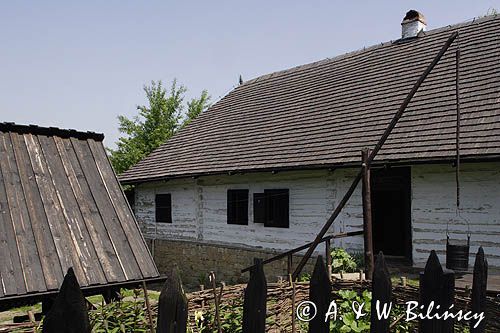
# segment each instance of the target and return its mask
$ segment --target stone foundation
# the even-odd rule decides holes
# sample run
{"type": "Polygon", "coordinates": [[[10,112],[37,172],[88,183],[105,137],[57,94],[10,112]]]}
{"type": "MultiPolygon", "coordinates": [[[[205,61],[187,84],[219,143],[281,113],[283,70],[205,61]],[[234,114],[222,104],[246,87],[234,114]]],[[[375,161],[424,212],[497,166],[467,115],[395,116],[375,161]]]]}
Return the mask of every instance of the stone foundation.
{"type": "MultiPolygon", "coordinates": [[[[197,288],[201,285],[209,286],[208,273],[214,270],[218,282],[223,281],[227,284],[246,283],[250,273],[241,273],[241,269],[253,264],[253,258],[260,258],[265,259],[281,253],[280,251],[264,250],[245,247],[239,247],[232,245],[219,244],[182,240],[170,240],[156,239],[153,244],[152,239],[147,241],[155,262],[161,274],[165,273],[176,264],[179,268],[183,284],[190,289],[197,288]]],[[[268,282],[275,282],[287,276],[287,259],[285,258],[263,266],[268,282]]],[[[311,258],[302,273],[312,274],[315,258],[311,258]]],[[[293,257],[293,267],[295,268],[303,256],[297,255],[293,257]]]]}

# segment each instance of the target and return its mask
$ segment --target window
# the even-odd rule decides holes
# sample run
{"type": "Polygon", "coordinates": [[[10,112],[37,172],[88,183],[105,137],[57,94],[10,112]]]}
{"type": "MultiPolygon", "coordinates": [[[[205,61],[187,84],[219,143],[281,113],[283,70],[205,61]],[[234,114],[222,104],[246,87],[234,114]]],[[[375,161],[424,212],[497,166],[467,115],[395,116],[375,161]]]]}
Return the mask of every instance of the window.
{"type": "Polygon", "coordinates": [[[248,195],[249,191],[245,189],[240,189],[236,190],[227,190],[227,223],[230,224],[244,225],[248,225],[248,195]]]}
{"type": "Polygon", "coordinates": [[[172,211],[171,198],[171,194],[157,194],[155,198],[155,217],[156,223],[172,223],[172,211]]]}
{"type": "Polygon", "coordinates": [[[264,204],[265,208],[264,210],[265,214],[264,225],[267,227],[285,228],[289,228],[289,189],[272,189],[270,190],[264,190],[264,204]]]}

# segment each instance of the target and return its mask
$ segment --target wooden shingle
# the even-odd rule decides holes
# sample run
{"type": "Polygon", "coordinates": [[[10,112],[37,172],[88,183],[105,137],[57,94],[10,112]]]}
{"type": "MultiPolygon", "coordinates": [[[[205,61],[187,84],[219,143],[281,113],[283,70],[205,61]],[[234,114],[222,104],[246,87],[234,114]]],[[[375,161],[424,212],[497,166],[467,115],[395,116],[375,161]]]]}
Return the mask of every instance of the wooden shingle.
{"type": "Polygon", "coordinates": [[[237,172],[318,168],[359,165],[361,148],[373,147],[415,82],[452,32],[459,31],[459,36],[422,85],[375,161],[381,163],[440,161],[451,160],[455,155],[455,135],[456,113],[455,90],[455,52],[460,47],[460,89],[462,119],[461,144],[463,160],[500,158],[500,16],[490,16],[470,22],[429,31],[417,38],[389,42],[337,57],[262,76],[244,83],[236,88],[143,160],[119,177],[123,183],[133,183],[157,179],[237,172]]]}

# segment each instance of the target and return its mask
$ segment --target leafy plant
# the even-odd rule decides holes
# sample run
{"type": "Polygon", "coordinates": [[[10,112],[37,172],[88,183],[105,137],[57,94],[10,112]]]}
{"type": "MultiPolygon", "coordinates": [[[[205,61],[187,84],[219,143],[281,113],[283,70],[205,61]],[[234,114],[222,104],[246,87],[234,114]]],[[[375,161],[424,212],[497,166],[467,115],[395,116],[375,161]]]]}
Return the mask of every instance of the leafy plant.
{"type": "Polygon", "coordinates": [[[333,248],[331,252],[332,260],[332,272],[337,273],[344,272],[342,273],[356,272],[360,267],[354,258],[346,251],[342,248],[333,248]]]}
{"type": "Polygon", "coordinates": [[[301,282],[306,282],[310,281],[311,277],[311,275],[307,273],[303,273],[299,276],[298,281],[301,282]]]}
{"type": "MultiPolygon", "coordinates": [[[[222,333],[238,333],[242,332],[242,326],[243,308],[242,301],[235,299],[229,303],[219,305],[222,333]]],[[[218,329],[214,306],[211,306],[207,311],[197,311],[195,314],[195,328],[189,333],[216,333],[218,329]]]]}
{"type": "Polygon", "coordinates": [[[94,333],[115,333],[138,332],[147,332],[149,325],[148,321],[145,316],[144,305],[144,301],[138,297],[141,295],[139,290],[134,290],[133,299],[128,301],[118,301],[107,304],[103,304],[98,308],[89,312],[89,318],[94,333]]]}
{"type": "Polygon", "coordinates": [[[341,298],[337,301],[338,305],[338,312],[340,316],[336,321],[332,321],[330,325],[330,332],[364,332],[369,331],[370,325],[371,297],[371,292],[365,290],[360,296],[356,291],[350,290],[341,290],[336,293],[341,298]],[[360,305],[364,303],[363,307],[363,311],[366,315],[357,319],[354,312],[353,313],[352,305],[355,301],[360,305]]]}

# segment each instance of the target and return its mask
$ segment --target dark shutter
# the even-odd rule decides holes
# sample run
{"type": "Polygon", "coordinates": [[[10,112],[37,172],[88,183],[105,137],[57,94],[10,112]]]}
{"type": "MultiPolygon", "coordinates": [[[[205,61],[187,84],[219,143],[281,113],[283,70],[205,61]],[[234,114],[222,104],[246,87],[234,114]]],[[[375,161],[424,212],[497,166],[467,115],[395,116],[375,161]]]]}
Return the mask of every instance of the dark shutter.
{"type": "Polygon", "coordinates": [[[264,190],[265,200],[265,226],[270,227],[289,228],[289,189],[273,189],[271,190],[264,190]]]}
{"type": "Polygon", "coordinates": [[[265,197],[264,193],[254,193],[253,196],[253,205],[254,223],[265,223],[266,214],[265,213],[265,197]]]}
{"type": "Polygon", "coordinates": [[[157,223],[172,223],[172,215],[171,198],[171,194],[157,194],[155,197],[155,218],[157,223]]]}
{"type": "Polygon", "coordinates": [[[248,197],[249,191],[246,189],[239,189],[235,190],[227,190],[227,223],[229,224],[248,225],[248,197]]]}

